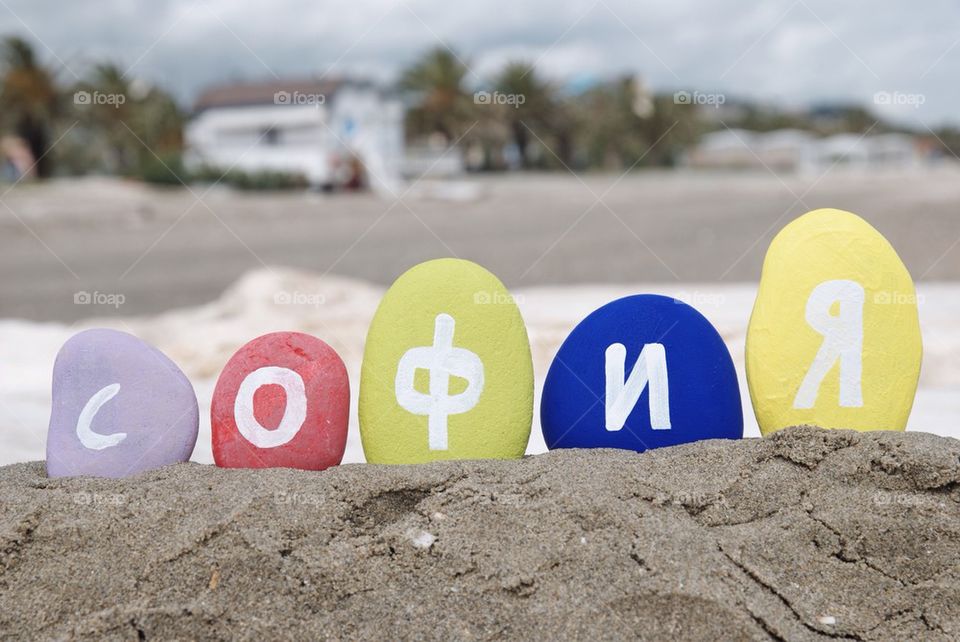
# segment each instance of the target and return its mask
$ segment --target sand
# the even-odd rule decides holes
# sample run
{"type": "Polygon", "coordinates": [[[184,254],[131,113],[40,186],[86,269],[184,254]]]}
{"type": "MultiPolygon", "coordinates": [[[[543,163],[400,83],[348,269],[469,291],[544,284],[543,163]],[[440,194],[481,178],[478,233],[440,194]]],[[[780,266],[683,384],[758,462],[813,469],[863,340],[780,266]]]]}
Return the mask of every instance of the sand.
{"type": "Polygon", "coordinates": [[[960,441],[921,433],[864,433],[798,428],[764,439],[704,442],[640,454],[622,451],[559,451],[515,461],[459,462],[400,467],[346,465],[323,472],[228,470],[188,462],[127,480],[46,479],[41,462],[0,468],[0,636],[13,638],[198,639],[244,638],[495,639],[956,639],[960,636],[960,441]]]}
{"type": "Polygon", "coordinates": [[[472,174],[454,182],[419,182],[400,200],[385,200],[371,193],[324,195],[311,193],[239,192],[224,188],[156,189],[128,180],[94,177],[16,185],[2,200],[17,216],[5,211],[0,223],[0,316],[46,321],[79,321],[95,314],[152,315],[209,302],[245,272],[268,265],[284,265],[303,270],[340,275],[386,286],[410,266],[435,257],[456,256],[477,261],[498,275],[510,289],[569,284],[660,282],[756,282],[769,240],[791,219],[817,207],[835,207],[861,214],[892,242],[916,281],[960,280],[960,162],[913,171],[875,172],[842,167],[842,163],[826,173],[660,171],[566,173],[472,174]],[[108,305],[74,305],[75,293],[123,294],[124,303],[116,312],[108,305]],[[437,197],[448,191],[474,192],[477,198],[451,200],[437,197]]]}

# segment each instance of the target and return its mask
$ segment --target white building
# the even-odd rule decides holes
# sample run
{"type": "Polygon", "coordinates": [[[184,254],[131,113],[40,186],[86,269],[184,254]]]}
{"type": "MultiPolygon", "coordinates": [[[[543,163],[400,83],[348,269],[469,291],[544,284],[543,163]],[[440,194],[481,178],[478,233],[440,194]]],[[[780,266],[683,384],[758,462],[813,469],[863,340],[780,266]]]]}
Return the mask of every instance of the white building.
{"type": "Polygon", "coordinates": [[[904,134],[890,134],[862,136],[855,134],[839,134],[822,138],[805,131],[786,129],[763,133],[734,129],[724,129],[705,135],[697,146],[687,153],[687,164],[696,167],[731,168],[767,168],[775,170],[821,172],[836,166],[865,169],[907,169],[919,166],[925,157],[916,137],[904,134]]]}
{"type": "Polygon", "coordinates": [[[273,171],[301,174],[315,187],[336,187],[358,180],[380,191],[394,194],[399,184],[404,152],[404,108],[400,99],[371,83],[341,80],[231,84],[206,90],[197,101],[194,115],[185,129],[187,167],[212,167],[218,170],[273,171]]]}
{"type": "Polygon", "coordinates": [[[779,170],[795,169],[804,163],[815,138],[812,134],[797,130],[781,130],[769,133],[761,133],[739,129],[723,129],[704,135],[699,144],[688,152],[688,165],[702,167],[747,168],[767,166],[779,170]]]}

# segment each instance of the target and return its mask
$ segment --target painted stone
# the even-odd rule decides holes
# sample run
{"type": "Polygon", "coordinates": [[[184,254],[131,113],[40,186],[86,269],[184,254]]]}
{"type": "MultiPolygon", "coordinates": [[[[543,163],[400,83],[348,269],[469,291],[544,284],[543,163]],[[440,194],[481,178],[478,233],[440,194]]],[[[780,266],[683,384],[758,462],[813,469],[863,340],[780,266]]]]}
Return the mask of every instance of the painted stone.
{"type": "Polygon", "coordinates": [[[368,463],[414,463],[448,459],[520,458],[524,452],[530,435],[533,401],[533,369],[528,337],[520,311],[509,292],[495,276],[477,264],[459,259],[439,259],[417,265],[401,276],[384,295],[368,331],[361,372],[359,414],[362,443],[368,463]]]}
{"type": "Polygon", "coordinates": [[[277,332],[258,337],[241,347],[229,360],[217,381],[211,405],[212,448],[215,462],[220,467],[243,468],[289,467],[310,470],[322,470],[340,463],[346,446],[350,392],[348,377],[343,361],[329,345],[314,336],[296,332],[277,332]]]}
{"type": "Polygon", "coordinates": [[[94,329],[78,333],[66,342],[58,353],[53,371],[52,408],[46,447],[47,469],[49,477],[86,476],[118,478],[188,460],[196,443],[199,419],[197,398],[187,377],[173,362],[158,350],[130,334],[108,329],[94,329]]]}
{"type": "Polygon", "coordinates": [[[823,208],[806,214],[787,225],[772,241],[764,262],[758,294],[749,324],[746,342],[747,379],[755,412],[763,435],[794,425],[813,424],[828,428],[904,430],[912,406],[920,372],[922,349],[916,294],[910,275],[888,240],[861,218],[849,212],[823,208]]]}
{"type": "Polygon", "coordinates": [[[643,293],[618,299],[594,311],[576,326],[561,346],[548,371],[541,401],[541,427],[548,448],[619,448],[639,451],[713,438],[741,438],[743,434],[742,407],[735,368],[723,340],[712,325],[695,308],[673,298],[643,293]]]}

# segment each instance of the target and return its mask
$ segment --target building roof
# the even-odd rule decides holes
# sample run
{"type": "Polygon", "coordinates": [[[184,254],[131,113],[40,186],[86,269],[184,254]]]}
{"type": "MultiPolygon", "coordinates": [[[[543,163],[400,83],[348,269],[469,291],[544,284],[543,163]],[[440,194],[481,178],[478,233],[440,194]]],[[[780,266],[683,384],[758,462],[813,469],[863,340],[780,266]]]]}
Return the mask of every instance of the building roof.
{"type": "Polygon", "coordinates": [[[337,90],[346,85],[363,85],[363,82],[350,82],[337,78],[327,79],[301,79],[273,80],[258,82],[242,82],[212,87],[203,91],[197,99],[194,106],[195,112],[217,107],[234,107],[269,104],[275,104],[275,95],[280,92],[322,95],[328,101],[337,90]]]}

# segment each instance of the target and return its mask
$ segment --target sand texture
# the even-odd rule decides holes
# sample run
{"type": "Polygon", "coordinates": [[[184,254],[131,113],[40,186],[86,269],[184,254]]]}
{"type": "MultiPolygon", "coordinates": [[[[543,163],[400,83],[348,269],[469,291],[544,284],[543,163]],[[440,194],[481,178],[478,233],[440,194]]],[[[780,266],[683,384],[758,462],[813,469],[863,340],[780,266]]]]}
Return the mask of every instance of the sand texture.
{"type": "Polygon", "coordinates": [[[960,638],[960,441],[921,433],[858,433],[797,428],[763,439],[705,442],[640,454],[621,451],[559,451],[515,461],[460,462],[413,466],[347,465],[324,472],[228,470],[192,463],[166,468],[129,480],[47,479],[40,462],[0,468],[0,635],[5,638],[204,639],[240,638],[421,639],[956,639],[960,638]]]}

